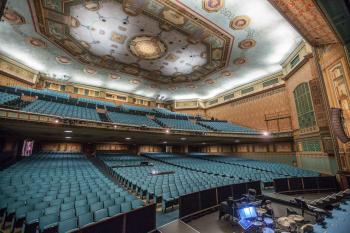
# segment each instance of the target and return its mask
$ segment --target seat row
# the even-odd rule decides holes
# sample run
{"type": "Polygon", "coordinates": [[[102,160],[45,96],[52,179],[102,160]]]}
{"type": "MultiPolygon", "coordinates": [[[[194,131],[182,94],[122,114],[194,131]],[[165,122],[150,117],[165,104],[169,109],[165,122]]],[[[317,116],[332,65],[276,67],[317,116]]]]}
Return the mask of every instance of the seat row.
{"type": "Polygon", "coordinates": [[[64,230],[68,225],[73,226],[75,222],[77,227],[83,227],[82,223],[89,223],[97,222],[106,217],[110,217],[114,215],[124,213],[143,206],[144,202],[117,185],[102,174],[84,155],[78,154],[64,154],[60,153],[48,154],[36,154],[26,158],[6,169],[0,172],[0,212],[1,226],[6,227],[11,223],[11,232],[16,228],[23,227],[29,232],[34,232],[39,229],[40,233],[52,228],[64,230]]]}

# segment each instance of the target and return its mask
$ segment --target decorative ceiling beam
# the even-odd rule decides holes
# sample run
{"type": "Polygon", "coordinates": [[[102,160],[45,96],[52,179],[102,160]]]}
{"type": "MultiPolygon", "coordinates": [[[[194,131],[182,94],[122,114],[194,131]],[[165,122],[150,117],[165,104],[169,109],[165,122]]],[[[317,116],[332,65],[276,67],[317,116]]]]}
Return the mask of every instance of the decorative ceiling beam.
{"type": "Polygon", "coordinates": [[[318,7],[317,3],[313,0],[268,0],[290,23],[310,44],[314,46],[335,43],[339,42],[337,35],[319,7],[318,7]]]}

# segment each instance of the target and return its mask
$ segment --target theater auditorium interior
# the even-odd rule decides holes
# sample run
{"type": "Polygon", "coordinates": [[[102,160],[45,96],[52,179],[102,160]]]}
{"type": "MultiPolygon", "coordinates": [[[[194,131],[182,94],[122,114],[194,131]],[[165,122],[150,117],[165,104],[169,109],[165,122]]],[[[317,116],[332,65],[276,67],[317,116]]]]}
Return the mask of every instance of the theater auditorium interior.
{"type": "Polygon", "coordinates": [[[0,233],[263,233],[350,233],[350,0],[0,0],[0,233]]]}

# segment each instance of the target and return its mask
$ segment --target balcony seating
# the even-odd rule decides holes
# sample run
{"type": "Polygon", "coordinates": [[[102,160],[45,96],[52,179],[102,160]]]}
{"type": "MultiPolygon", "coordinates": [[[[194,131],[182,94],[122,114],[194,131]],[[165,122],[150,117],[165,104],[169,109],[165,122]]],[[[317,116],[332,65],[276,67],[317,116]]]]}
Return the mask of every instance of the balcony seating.
{"type": "Polygon", "coordinates": [[[188,120],[173,119],[165,118],[161,118],[157,117],[158,122],[159,121],[167,127],[175,129],[185,130],[200,131],[210,131],[206,128],[205,128],[202,126],[195,124],[188,120]]]}
{"type": "Polygon", "coordinates": [[[33,96],[40,95],[50,97],[59,98],[67,100],[70,98],[70,95],[66,93],[63,93],[50,90],[46,89],[41,90],[37,89],[28,88],[20,86],[13,86],[9,88],[11,88],[17,93],[23,93],[27,95],[33,96]]]}
{"type": "Polygon", "coordinates": [[[128,112],[136,112],[146,114],[152,114],[153,112],[153,110],[151,108],[139,106],[127,105],[122,105],[119,107],[123,110],[121,111],[128,112]]]}
{"type": "Polygon", "coordinates": [[[12,221],[12,229],[20,227],[24,224],[27,229],[34,228],[34,233],[37,227],[41,231],[50,228],[58,228],[58,232],[65,232],[69,229],[74,229],[105,218],[108,206],[96,205],[99,202],[109,203],[110,206],[118,205],[126,203],[131,206],[131,209],[143,206],[143,202],[139,200],[139,205],[132,205],[133,201],[138,199],[110,180],[101,173],[84,155],[78,154],[52,153],[42,153],[33,155],[24,159],[12,166],[0,172],[0,213],[3,213],[5,219],[10,222],[12,221]]]}
{"type": "Polygon", "coordinates": [[[147,116],[143,115],[137,115],[124,113],[114,112],[108,112],[107,114],[109,118],[112,122],[124,124],[140,126],[145,126],[159,128],[162,127],[159,125],[154,121],[148,118],[147,116]]]}
{"type": "Polygon", "coordinates": [[[198,154],[199,155],[192,154],[191,156],[202,159],[221,163],[240,166],[253,169],[257,169],[265,171],[290,177],[310,177],[319,176],[319,173],[312,171],[287,165],[288,164],[277,163],[269,161],[256,160],[240,158],[231,156],[226,156],[198,154]]]}
{"type": "Polygon", "coordinates": [[[18,95],[10,94],[2,92],[0,92],[0,105],[2,105],[7,104],[5,103],[21,98],[18,95]]]}
{"type": "Polygon", "coordinates": [[[199,123],[205,126],[207,126],[214,129],[215,130],[225,132],[246,133],[244,134],[258,134],[258,132],[252,129],[244,127],[234,124],[224,121],[199,121],[199,123]]]}
{"type": "Polygon", "coordinates": [[[100,106],[117,107],[116,104],[111,102],[98,100],[86,98],[78,98],[78,103],[82,103],[95,105],[95,106],[99,105],[100,106]]]}
{"type": "Polygon", "coordinates": [[[81,119],[85,119],[89,120],[100,121],[98,114],[95,109],[88,108],[71,105],[53,102],[40,100],[37,100],[23,108],[22,111],[23,111],[46,114],[51,115],[55,115],[63,117],[81,119]]]}

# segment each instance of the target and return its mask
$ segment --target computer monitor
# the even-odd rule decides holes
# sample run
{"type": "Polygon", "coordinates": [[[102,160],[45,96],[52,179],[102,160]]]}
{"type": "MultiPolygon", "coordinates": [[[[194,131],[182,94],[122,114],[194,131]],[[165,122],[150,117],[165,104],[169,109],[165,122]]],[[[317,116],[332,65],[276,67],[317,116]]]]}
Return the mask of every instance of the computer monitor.
{"type": "Polygon", "coordinates": [[[244,207],[239,209],[239,215],[240,219],[253,219],[257,218],[257,216],[256,207],[252,206],[246,206],[244,207]]]}

